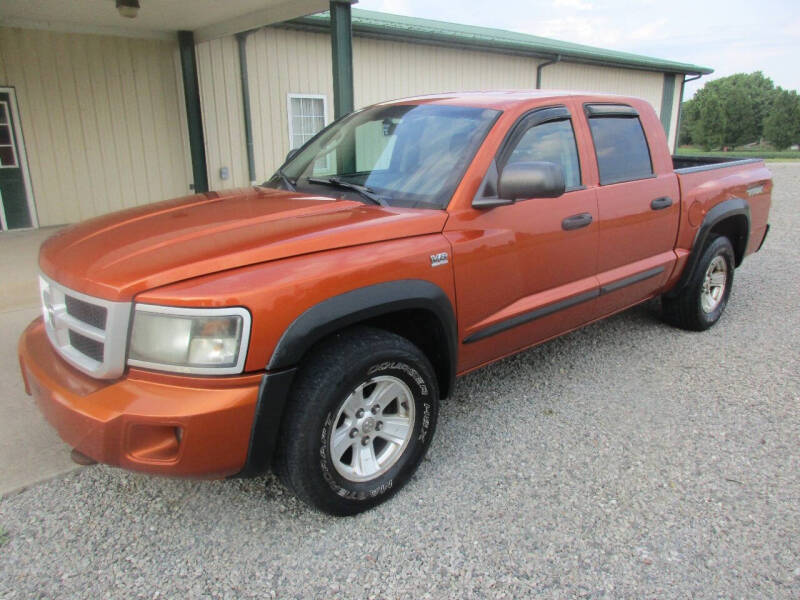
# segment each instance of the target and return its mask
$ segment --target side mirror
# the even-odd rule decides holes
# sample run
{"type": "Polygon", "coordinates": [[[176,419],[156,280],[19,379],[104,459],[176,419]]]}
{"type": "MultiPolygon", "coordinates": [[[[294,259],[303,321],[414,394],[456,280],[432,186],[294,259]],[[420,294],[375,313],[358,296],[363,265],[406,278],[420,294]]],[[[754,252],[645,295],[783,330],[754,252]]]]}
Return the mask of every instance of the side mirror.
{"type": "Polygon", "coordinates": [[[519,199],[538,198],[554,198],[562,195],[565,190],[565,182],[563,170],[561,166],[551,162],[514,162],[506,165],[500,176],[498,186],[498,195],[500,199],[514,201],[519,199]]]}
{"type": "Polygon", "coordinates": [[[284,162],[287,163],[293,158],[300,152],[300,148],[295,148],[290,150],[287,154],[284,162]]]}

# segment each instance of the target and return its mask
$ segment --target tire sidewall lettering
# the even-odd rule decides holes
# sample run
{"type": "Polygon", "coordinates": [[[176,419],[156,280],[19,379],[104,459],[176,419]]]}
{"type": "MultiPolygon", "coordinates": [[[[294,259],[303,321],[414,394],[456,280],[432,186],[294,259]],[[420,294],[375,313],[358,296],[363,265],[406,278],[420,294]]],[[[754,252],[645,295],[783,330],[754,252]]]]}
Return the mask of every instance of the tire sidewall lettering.
{"type": "Polygon", "coordinates": [[[404,372],[416,383],[422,396],[429,396],[428,388],[421,374],[413,367],[404,362],[396,361],[385,361],[370,367],[367,371],[367,375],[371,376],[380,371],[397,370],[404,372]]]}

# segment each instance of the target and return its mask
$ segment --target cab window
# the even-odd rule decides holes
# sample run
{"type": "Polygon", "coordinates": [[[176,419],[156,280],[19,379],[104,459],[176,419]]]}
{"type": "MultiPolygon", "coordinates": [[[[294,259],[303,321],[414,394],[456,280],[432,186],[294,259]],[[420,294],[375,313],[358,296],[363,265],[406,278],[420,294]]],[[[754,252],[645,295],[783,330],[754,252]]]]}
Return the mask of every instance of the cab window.
{"type": "Polygon", "coordinates": [[[575,136],[570,119],[563,119],[541,123],[530,128],[523,134],[505,163],[540,161],[551,162],[559,165],[563,168],[566,190],[581,187],[581,175],[575,136]]]}
{"type": "Polygon", "coordinates": [[[635,115],[615,116],[605,115],[588,118],[596,153],[601,185],[605,185],[653,177],[653,170],[649,149],[641,123],[635,115]]]}

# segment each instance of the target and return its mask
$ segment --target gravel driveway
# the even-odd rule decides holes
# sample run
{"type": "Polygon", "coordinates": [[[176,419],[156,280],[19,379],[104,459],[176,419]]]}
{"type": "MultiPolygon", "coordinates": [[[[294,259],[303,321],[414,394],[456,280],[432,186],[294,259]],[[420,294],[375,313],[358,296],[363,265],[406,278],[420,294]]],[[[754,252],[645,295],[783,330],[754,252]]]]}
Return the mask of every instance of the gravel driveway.
{"type": "Polygon", "coordinates": [[[737,270],[732,299],[721,322],[711,332],[696,334],[671,329],[657,320],[658,302],[649,303],[463,378],[442,411],[436,439],[416,478],[390,502],[357,518],[333,519],[314,512],[294,500],[275,479],[208,482],[157,479],[100,466],[88,468],[0,501],[0,578],[0,598],[93,597],[467,598],[541,596],[559,598],[800,598],[800,311],[797,306],[800,289],[800,164],[771,164],[777,187],[766,247],[737,270]]]}

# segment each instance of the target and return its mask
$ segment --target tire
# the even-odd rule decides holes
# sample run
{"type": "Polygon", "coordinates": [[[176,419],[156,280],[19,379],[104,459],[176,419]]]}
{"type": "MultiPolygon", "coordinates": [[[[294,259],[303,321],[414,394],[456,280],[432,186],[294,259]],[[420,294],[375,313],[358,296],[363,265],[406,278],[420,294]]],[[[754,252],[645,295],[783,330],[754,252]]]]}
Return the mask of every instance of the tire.
{"type": "Polygon", "coordinates": [[[283,421],[277,461],[277,471],[282,480],[300,499],[328,514],[339,516],[354,515],[384,502],[400,489],[413,475],[430,445],[438,418],[439,392],[433,368],[423,353],[405,338],[379,329],[357,327],[337,334],[317,348],[301,365],[283,421]]]}
{"type": "Polygon", "coordinates": [[[734,251],[729,239],[721,236],[711,239],[705,248],[694,273],[681,292],[675,297],[662,297],[663,315],[666,322],[684,329],[696,331],[703,331],[714,325],[720,318],[727,304],[732,288],[735,264],[734,251]]]}

